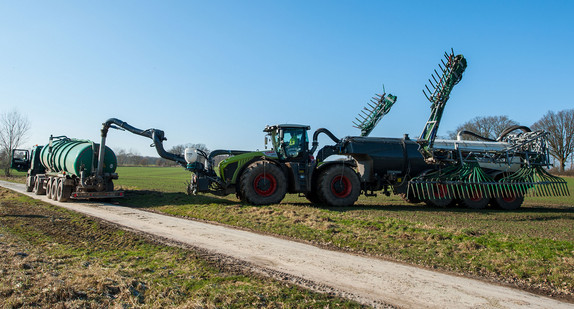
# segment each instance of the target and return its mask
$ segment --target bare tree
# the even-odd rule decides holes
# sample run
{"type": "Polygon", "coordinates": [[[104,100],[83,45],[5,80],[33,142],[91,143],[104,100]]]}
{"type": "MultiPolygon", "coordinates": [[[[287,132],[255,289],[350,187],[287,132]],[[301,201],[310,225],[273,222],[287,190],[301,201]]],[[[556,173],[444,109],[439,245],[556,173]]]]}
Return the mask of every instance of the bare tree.
{"type": "Polygon", "coordinates": [[[4,170],[6,176],[10,176],[10,159],[13,150],[18,148],[26,139],[30,126],[28,119],[16,111],[5,113],[0,114],[0,154],[1,158],[0,161],[1,166],[4,170]]]}
{"type": "MultiPolygon", "coordinates": [[[[519,124],[515,121],[510,119],[506,116],[492,116],[480,117],[480,116],[472,119],[457,127],[456,132],[449,132],[449,137],[452,139],[456,139],[458,132],[463,130],[470,131],[479,135],[486,138],[495,139],[499,136],[502,131],[511,126],[519,124]]],[[[463,135],[463,139],[470,140],[477,140],[477,138],[470,135],[463,135]]]]}
{"type": "Polygon", "coordinates": [[[546,131],[550,133],[548,140],[550,156],[551,154],[559,163],[560,172],[564,172],[568,157],[574,153],[574,109],[567,110],[563,110],[556,113],[552,111],[550,111],[546,114],[537,122],[532,126],[534,129],[546,131]]]}

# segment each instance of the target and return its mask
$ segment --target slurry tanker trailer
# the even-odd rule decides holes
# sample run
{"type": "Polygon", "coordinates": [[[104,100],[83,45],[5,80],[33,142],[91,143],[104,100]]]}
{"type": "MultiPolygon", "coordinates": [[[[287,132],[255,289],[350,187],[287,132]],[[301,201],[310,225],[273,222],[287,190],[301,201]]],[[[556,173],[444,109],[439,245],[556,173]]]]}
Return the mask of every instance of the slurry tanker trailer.
{"type": "MultiPolygon", "coordinates": [[[[565,180],[548,174],[544,168],[549,166],[549,157],[545,131],[533,132],[525,126],[510,126],[495,141],[467,131],[459,132],[458,140],[440,140],[436,138],[443,111],[453,87],[460,81],[467,66],[466,58],[451,51],[439,65],[441,74],[437,70],[423,92],[431,104],[431,114],[419,138],[385,138],[368,136],[383,116],[389,112],[398,97],[388,94],[376,95],[355,121],[354,126],[362,131],[360,136],[337,137],[326,128],[315,130],[310,143],[307,125],[289,124],[270,125],[265,127],[266,145],[271,142],[271,149],[263,151],[215,150],[208,153],[198,149],[186,149],[184,154],[175,154],[164,151],[163,143],[166,139],[163,131],[156,129],[141,130],[113,117],[103,124],[100,151],[104,148],[108,130],[113,127],[152,139],[158,153],[162,157],[176,162],[191,172],[191,178],[187,190],[188,194],[209,193],[217,195],[235,194],[242,202],[258,205],[280,203],[287,192],[305,195],[309,201],[333,206],[349,206],[354,204],[361,193],[375,197],[379,191],[385,195],[396,194],[410,202],[442,207],[456,203],[472,208],[479,209],[491,204],[503,209],[515,209],[521,206],[525,196],[569,195],[565,180]],[[318,138],[322,133],[334,142],[318,150],[318,138]],[[473,136],[477,141],[462,140],[465,135],[473,136]]],[[[96,178],[114,174],[98,172],[105,165],[100,154],[96,178]]]]}
{"type": "Polygon", "coordinates": [[[119,178],[116,172],[117,162],[115,154],[109,147],[102,147],[98,144],[87,140],[72,139],[64,136],[50,137],[48,145],[35,146],[31,151],[18,149],[13,151],[12,160],[12,167],[20,171],[27,171],[26,186],[27,191],[40,195],[46,194],[49,198],[59,201],[64,202],[71,198],[75,199],[92,198],[111,198],[124,196],[122,191],[114,191],[113,180],[119,178]]]}

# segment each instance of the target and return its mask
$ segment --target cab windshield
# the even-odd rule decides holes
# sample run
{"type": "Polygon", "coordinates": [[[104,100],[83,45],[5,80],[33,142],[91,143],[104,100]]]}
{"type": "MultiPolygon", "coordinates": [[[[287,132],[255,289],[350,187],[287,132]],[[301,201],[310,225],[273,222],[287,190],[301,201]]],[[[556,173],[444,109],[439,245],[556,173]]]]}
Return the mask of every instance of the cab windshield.
{"type": "Polygon", "coordinates": [[[283,138],[281,142],[282,148],[281,154],[288,158],[296,158],[300,156],[306,149],[308,142],[306,129],[293,128],[291,129],[283,129],[283,138]]]}

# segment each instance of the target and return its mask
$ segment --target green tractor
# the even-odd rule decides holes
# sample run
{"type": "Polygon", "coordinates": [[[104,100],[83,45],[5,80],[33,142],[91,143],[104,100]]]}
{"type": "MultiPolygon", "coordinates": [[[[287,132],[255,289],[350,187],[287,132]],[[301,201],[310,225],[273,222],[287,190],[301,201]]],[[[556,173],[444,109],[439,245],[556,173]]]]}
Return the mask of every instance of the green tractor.
{"type": "MultiPolygon", "coordinates": [[[[186,150],[187,167],[193,173],[191,182],[188,189],[188,193],[207,192],[219,195],[225,195],[234,193],[244,202],[256,205],[279,203],[284,197],[286,193],[296,193],[303,194],[312,202],[325,202],[329,204],[339,206],[352,205],[357,199],[361,191],[361,186],[359,176],[354,169],[354,163],[348,160],[319,162],[312,156],[316,146],[309,150],[308,131],[311,127],[304,125],[282,124],[278,125],[267,126],[264,130],[266,134],[265,142],[266,146],[271,143],[271,150],[265,151],[248,152],[225,150],[217,150],[207,154],[195,149],[186,150]]],[[[340,141],[332,136],[335,141],[340,141]]]]}
{"type": "Polygon", "coordinates": [[[140,130],[118,119],[111,118],[103,124],[101,145],[105,145],[107,135],[109,128],[124,130],[152,139],[157,152],[162,157],[176,162],[191,172],[191,179],[187,189],[188,194],[209,193],[221,196],[235,194],[244,202],[256,205],[274,204],[282,201],[286,193],[295,193],[304,194],[312,203],[323,203],[334,206],[350,206],[357,200],[362,190],[362,181],[358,169],[357,161],[348,156],[338,160],[327,161],[323,160],[333,154],[343,154],[341,141],[326,129],[319,129],[314,133],[311,149],[308,134],[309,126],[289,124],[268,126],[263,130],[266,134],[265,145],[271,144],[272,149],[264,151],[218,150],[207,153],[199,149],[186,148],[184,156],[164,151],[163,143],[166,139],[162,130],[154,129],[140,130]],[[318,145],[318,136],[322,133],[328,135],[336,144],[332,146],[326,146],[317,152],[318,160],[312,156],[318,145]]]}

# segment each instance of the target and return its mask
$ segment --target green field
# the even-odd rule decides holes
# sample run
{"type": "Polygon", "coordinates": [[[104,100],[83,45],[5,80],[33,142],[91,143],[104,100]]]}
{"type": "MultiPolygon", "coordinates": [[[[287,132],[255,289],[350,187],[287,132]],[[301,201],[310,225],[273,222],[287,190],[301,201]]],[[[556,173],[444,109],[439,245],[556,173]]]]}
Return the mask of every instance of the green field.
{"type": "MultiPolygon", "coordinates": [[[[408,204],[396,196],[361,197],[355,206],[342,208],[312,205],[303,197],[288,194],[281,204],[262,206],[243,205],[235,196],[218,197],[211,195],[188,196],[184,193],[190,174],[182,168],[120,167],[117,172],[121,176],[115,183],[117,188],[126,190],[126,197],[116,201],[122,205],[153,210],[181,216],[222,223],[264,233],[287,237],[329,248],[385,258],[436,269],[483,278],[542,293],[574,300],[574,197],[528,197],[522,208],[512,211],[502,211],[490,207],[482,210],[473,210],[459,207],[439,208],[428,207],[423,204],[408,204]]],[[[567,177],[569,191],[574,195],[574,178],[567,177]]]]}
{"type": "MultiPolygon", "coordinates": [[[[450,208],[434,208],[419,204],[408,204],[395,196],[361,197],[355,207],[337,208],[310,204],[304,197],[289,194],[281,204],[265,206],[244,205],[234,196],[218,197],[210,195],[187,196],[184,192],[189,173],[182,168],[152,168],[127,167],[117,169],[120,177],[116,182],[117,186],[128,190],[127,197],[119,202],[127,206],[151,209],[171,214],[228,224],[261,232],[289,237],[327,247],[397,260],[430,268],[486,278],[552,295],[559,295],[572,298],[574,289],[574,197],[547,197],[527,198],[522,208],[514,211],[502,211],[491,208],[476,210],[456,207],[450,208]]],[[[574,178],[567,178],[570,192],[574,193],[574,178]]]]}
{"type": "Polygon", "coordinates": [[[234,264],[223,264],[211,255],[193,250],[160,244],[146,237],[122,230],[112,225],[0,188],[0,308],[309,308],[364,307],[354,302],[323,293],[315,293],[284,282],[250,273],[234,264]]]}

